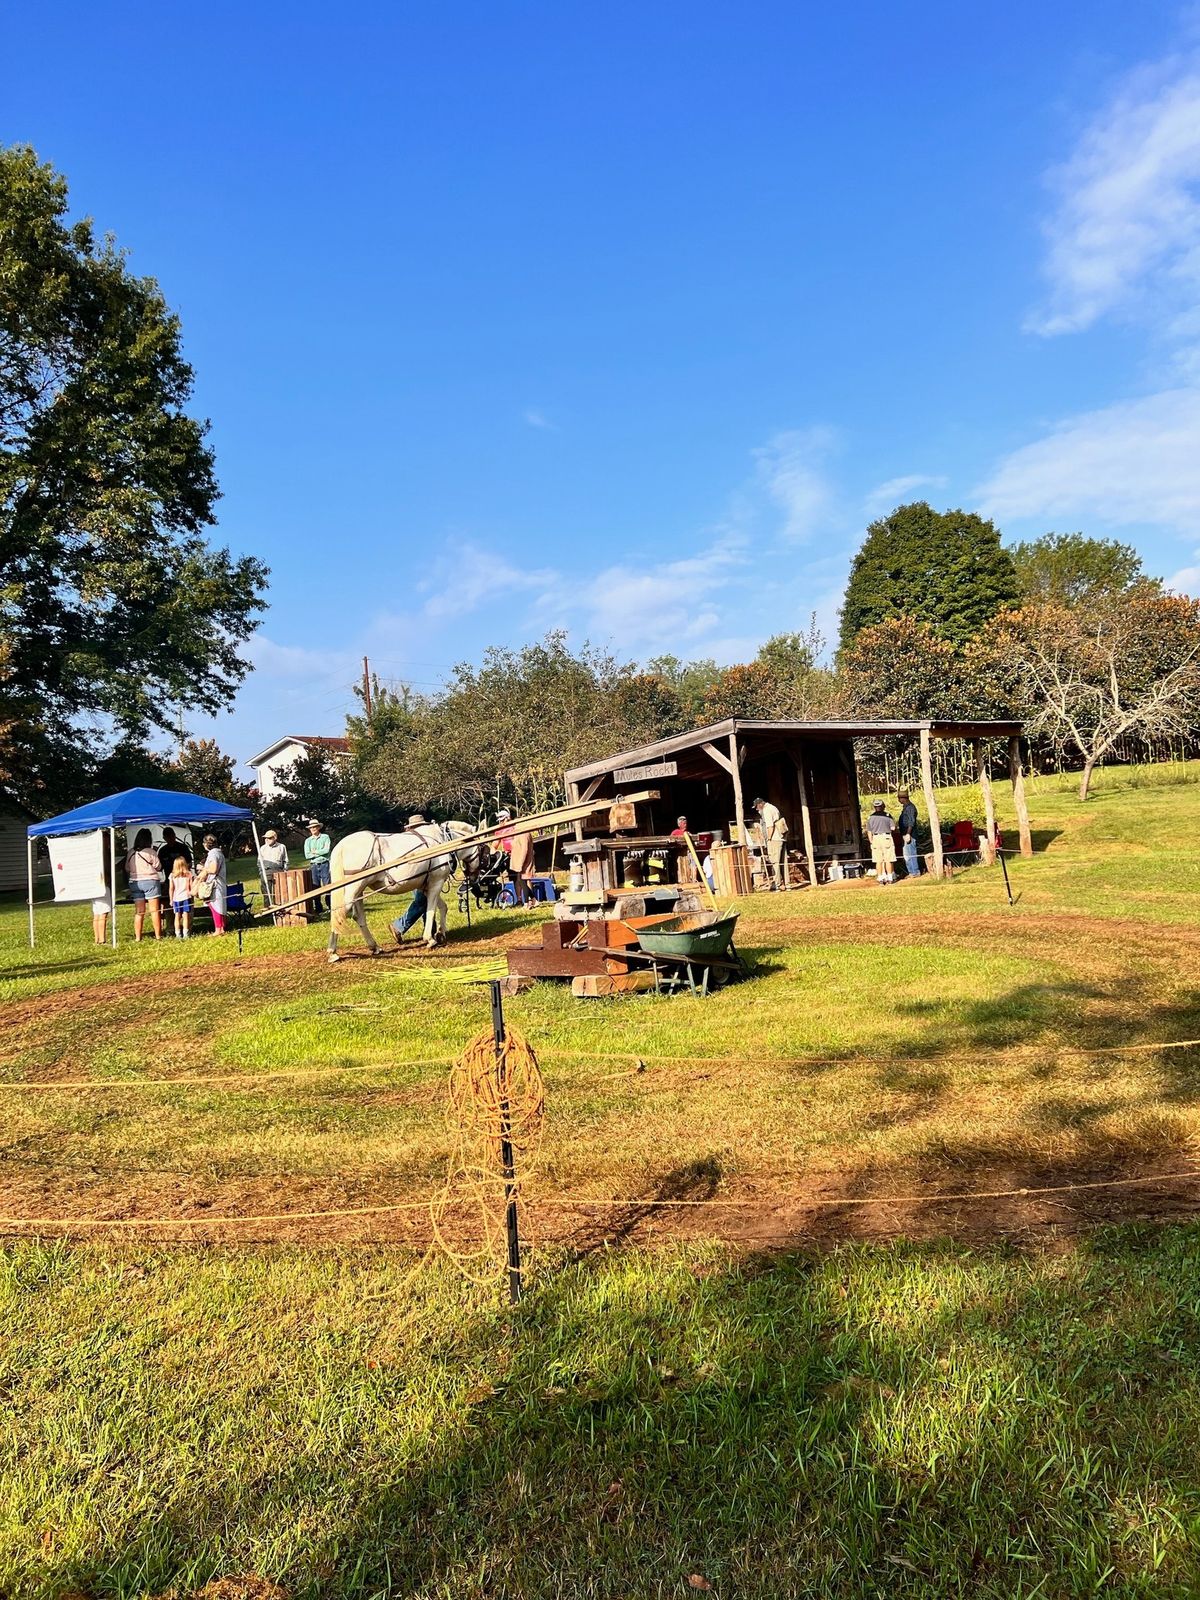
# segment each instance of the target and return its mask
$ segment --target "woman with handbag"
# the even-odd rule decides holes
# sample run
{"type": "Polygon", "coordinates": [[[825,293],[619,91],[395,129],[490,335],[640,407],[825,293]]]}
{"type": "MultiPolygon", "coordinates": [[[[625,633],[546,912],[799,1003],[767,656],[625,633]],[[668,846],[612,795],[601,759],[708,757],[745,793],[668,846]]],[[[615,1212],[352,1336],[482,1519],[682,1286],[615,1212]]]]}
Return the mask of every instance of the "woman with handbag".
{"type": "Polygon", "coordinates": [[[204,863],[193,878],[193,891],[197,898],[207,901],[212,918],[215,934],[225,934],[225,924],[227,880],[226,860],[215,836],[210,833],[203,837],[203,846],[206,852],[204,863]]]}

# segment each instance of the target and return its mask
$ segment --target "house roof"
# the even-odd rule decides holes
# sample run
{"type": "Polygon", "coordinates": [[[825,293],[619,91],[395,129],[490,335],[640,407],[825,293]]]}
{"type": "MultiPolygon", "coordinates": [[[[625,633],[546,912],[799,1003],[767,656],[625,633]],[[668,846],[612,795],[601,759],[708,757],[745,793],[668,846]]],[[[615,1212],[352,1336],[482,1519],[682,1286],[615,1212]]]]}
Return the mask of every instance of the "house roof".
{"type": "Polygon", "coordinates": [[[918,736],[925,731],[935,738],[986,738],[1018,736],[1024,729],[1020,721],[945,721],[905,719],[818,721],[728,718],[684,734],[669,737],[634,749],[620,752],[566,771],[566,782],[583,782],[621,767],[644,764],[655,759],[698,748],[729,737],[747,735],[778,736],[791,734],[817,739],[849,739],[865,737],[918,736]]]}
{"type": "Polygon", "coordinates": [[[248,759],[246,765],[256,767],[269,760],[271,756],[288,744],[296,743],[309,747],[334,751],[340,753],[348,753],[350,749],[350,742],[347,737],[289,734],[283,736],[275,741],[256,756],[248,759]]]}

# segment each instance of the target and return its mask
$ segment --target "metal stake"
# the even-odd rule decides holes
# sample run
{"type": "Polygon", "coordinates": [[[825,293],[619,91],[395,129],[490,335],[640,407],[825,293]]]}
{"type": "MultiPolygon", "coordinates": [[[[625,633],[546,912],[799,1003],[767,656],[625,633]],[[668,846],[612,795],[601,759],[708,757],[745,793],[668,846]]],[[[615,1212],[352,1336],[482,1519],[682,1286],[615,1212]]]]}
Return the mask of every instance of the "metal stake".
{"type": "Polygon", "coordinates": [[[519,1232],[515,1184],[515,1170],[511,1138],[510,1108],[503,1078],[503,1048],[505,1040],[502,993],[499,980],[492,980],[489,984],[498,1079],[500,1084],[499,1106],[501,1130],[501,1160],[505,1189],[505,1211],[510,1303],[517,1304],[522,1294],[519,1232]]]}
{"type": "Polygon", "coordinates": [[[1007,896],[1009,905],[1013,905],[1014,901],[1006,862],[1002,849],[997,852],[1002,868],[1007,896]]]}

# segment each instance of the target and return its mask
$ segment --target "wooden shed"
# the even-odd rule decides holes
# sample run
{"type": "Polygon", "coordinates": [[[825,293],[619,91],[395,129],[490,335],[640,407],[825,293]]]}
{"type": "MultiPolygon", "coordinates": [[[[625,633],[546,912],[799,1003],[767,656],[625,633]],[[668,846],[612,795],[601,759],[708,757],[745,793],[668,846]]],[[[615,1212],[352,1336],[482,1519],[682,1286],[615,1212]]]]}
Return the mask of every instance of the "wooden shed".
{"type": "Polygon", "coordinates": [[[932,869],[939,877],[943,869],[940,821],[933,787],[930,748],[933,739],[969,740],[974,748],[988,835],[995,842],[995,818],[989,774],[994,741],[1006,743],[1023,855],[1033,852],[1023,790],[1022,724],[1008,721],[943,722],[926,720],[776,721],[733,718],[602,758],[565,772],[568,800],[615,799],[628,789],[653,787],[660,794],[649,831],[656,836],[670,831],[677,815],[687,815],[691,832],[719,832],[747,840],[746,817],[756,796],[776,804],[789,824],[789,844],[802,849],[811,884],[821,881],[821,863],[863,856],[862,819],[855,754],[856,740],[881,738],[909,740],[920,746],[925,808],[932,836],[932,869]]]}

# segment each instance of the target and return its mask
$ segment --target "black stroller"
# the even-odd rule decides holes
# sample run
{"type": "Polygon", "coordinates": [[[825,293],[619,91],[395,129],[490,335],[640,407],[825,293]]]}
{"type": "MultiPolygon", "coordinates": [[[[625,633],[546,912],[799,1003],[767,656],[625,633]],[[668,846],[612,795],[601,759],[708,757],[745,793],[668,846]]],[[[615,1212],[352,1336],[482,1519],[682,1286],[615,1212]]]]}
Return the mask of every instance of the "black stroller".
{"type": "Polygon", "coordinates": [[[463,878],[458,885],[458,910],[468,916],[472,898],[477,907],[513,906],[516,902],[515,892],[508,878],[508,856],[502,849],[491,853],[479,872],[472,878],[463,878]]]}

